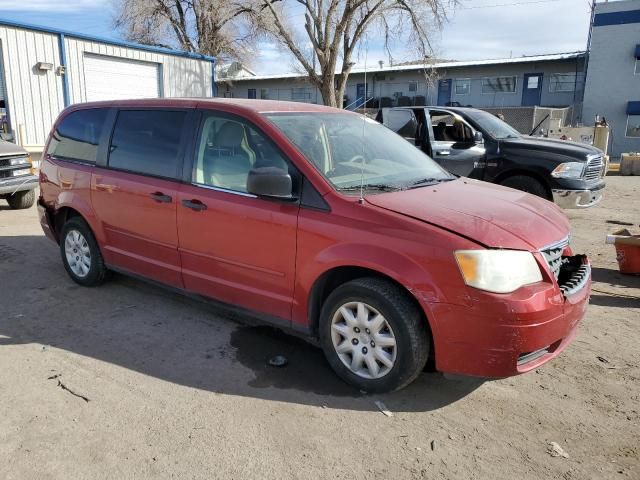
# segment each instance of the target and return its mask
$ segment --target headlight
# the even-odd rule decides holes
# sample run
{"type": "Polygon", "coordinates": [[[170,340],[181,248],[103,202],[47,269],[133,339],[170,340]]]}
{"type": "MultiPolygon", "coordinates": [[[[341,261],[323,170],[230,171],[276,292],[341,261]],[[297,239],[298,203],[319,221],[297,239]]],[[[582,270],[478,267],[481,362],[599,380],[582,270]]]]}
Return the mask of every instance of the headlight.
{"type": "Polygon", "coordinates": [[[29,168],[25,169],[22,169],[14,170],[11,172],[12,176],[20,176],[27,175],[31,174],[31,169],[29,168]]]}
{"type": "Polygon", "coordinates": [[[455,252],[455,257],[465,282],[469,286],[495,293],[510,293],[523,286],[541,281],[542,275],[539,267],[532,253],[524,251],[508,250],[460,250],[455,252]]]}
{"type": "Polygon", "coordinates": [[[559,165],[551,172],[551,176],[558,178],[579,178],[582,176],[585,164],[581,162],[567,162],[559,165]]]}

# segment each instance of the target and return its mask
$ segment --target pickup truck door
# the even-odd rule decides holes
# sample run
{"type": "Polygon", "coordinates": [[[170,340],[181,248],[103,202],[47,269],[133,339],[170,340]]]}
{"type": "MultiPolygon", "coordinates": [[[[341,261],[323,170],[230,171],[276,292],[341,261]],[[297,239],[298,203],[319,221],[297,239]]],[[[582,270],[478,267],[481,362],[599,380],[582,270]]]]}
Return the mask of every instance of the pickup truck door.
{"type": "Polygon", "coordinates": [[[427,134],[434,160],[440,164],[450,172],[461,176],[482,179],[486,164],[486,151],[484,145],[475,140],[476,131],[458,115],[450,111],[438,109],[428,109],[426,113],[427,129],[427,134]]]}
{"type": "Polygon", "coordinates": [[[418,145],[418,122],[413,111],[409,109],[399,109],[390,108],[382,110],[382,118],[381,118],[383,125],[390,129],[401,136],[414,145],[418,145]]]}

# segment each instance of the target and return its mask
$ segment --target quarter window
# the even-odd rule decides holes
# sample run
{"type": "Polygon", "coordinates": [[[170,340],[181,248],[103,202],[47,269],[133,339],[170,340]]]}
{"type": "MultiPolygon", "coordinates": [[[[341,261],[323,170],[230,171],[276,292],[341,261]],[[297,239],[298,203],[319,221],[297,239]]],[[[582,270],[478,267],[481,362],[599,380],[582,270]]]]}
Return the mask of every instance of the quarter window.
{"type": "Polygon", "coordinates": [[[508,93],[514,93],[516,90],[516,76],[508,76],[506,77],[502,77],[484,78],[482,81],[482,94],[508,93]]]}
{"type": "Polygon", "coordinates": [[[455,94],[458,95],[465,95],[470,94],[471,88],[471,80],[469,79],[456,79],[455,84],[455,94]]]}
{"type": "Polygon", "coordinates": [[[626,137],[636,138],[640,138],[640,115],[629,115],[627,120],[626,137]]]}
{"type": "Polygon", "coordinates": [[[154,110],[138,111],[122,110],[118,115],[111,143],[108,163],[110,167],[155,176],[171,178],[177,178],[178,170],[181,160],[179,155],[180,145],[180,139],[186,117],[186,113],[182,111],[170,111],[154,110]]]}
{"type": "Polygon", "coordinates": [[[288,164],[271,142],[253,127],[244,122],[214,115],[205,118],[203,122],[198,147],[193,177],[194,183],[239,192],[247,192],[246,185],[249,172],[254,168],[267,167],[275,167],[289,171],[288,164]]]}
{"type": "Polygon", "coordinates": [[[74,112],[64,118],[53,133],[47,152],[52,156],[64,159],[95,163],[99,144],[99,140],[107,113],[107,109],[88,109],[74,112]]]}
{"type": "Polygon", "coordinates": [[[573,92],[575,88],[576,80],[576,73],[567,73],[565,74],[553,74],[550,76],[549,87],[549,91],[553,93],[566,92],[573,92]]]}

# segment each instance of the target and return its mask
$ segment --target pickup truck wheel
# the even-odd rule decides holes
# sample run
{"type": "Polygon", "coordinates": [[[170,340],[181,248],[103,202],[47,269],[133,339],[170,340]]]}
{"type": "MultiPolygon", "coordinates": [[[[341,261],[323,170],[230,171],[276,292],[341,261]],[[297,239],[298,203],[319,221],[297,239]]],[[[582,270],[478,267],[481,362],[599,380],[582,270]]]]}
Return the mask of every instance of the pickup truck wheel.
{"type": "Polygon", "coordinates": [[[6,199],[11,209],[26,209],[30,208],[34,205],[36,198],[35,194],[35,190],[29,190],[27,191],[16,192],[14,195],[9,195],[6,199]]]}
{"type": "Polygon", "coordinates": [[[539,181],[531,176],[523,175],[517,175],[510,177],[501,182],[501,185],[523,191],[543,198],[549,200],[549,195],[544,185],[539,181]]]}
{"type": "Polygon", "coordinates": [[[359,389],[368,392],[382,393],[397,390],[412,382],[424,368],[429,355],[430,341],[428,329],[421,313],[402,288],[386,280],[374,278],[362,278],[345,283],[333,291],[326,300],[321,311],[319,331],[322,348],[330,365],[342,379],[359,389]]]}
{"type": "Polygon", "coordinates": [[[73,217],[63,225],[60,237],[60,247],[62,259],[65,268],[70,277],[77,283],[83,286],[96,286],[102,284],[106,278],[107,272],[104,261],[94,236],[86,222],[79,217],[73,217]]]}

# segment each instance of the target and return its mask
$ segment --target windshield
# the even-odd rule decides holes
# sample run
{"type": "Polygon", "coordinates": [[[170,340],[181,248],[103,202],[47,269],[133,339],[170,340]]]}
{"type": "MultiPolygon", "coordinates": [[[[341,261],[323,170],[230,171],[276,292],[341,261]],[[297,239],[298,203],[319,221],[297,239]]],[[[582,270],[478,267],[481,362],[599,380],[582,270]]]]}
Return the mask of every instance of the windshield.
{"type": "Polygon", "coordinates": [[[518,131],[494,115],[480,110],[469,110],[464,113],[483,130],[494,138],[499,140],[511,138],[518,138],[522,135],[518,131]]]}
{"type": "Polygon", "coordinates": [[[293,113],[279,114],[275,113],[265,115],[272,122],[294,143],[305,156],[336,189],[345,192],[353,191],[358,193],[361,183],[368,192],[410,188],[451,180],[455,178],[417,148],[387,128],[375,121],[363,116],[339,113],[293,113]]]}

